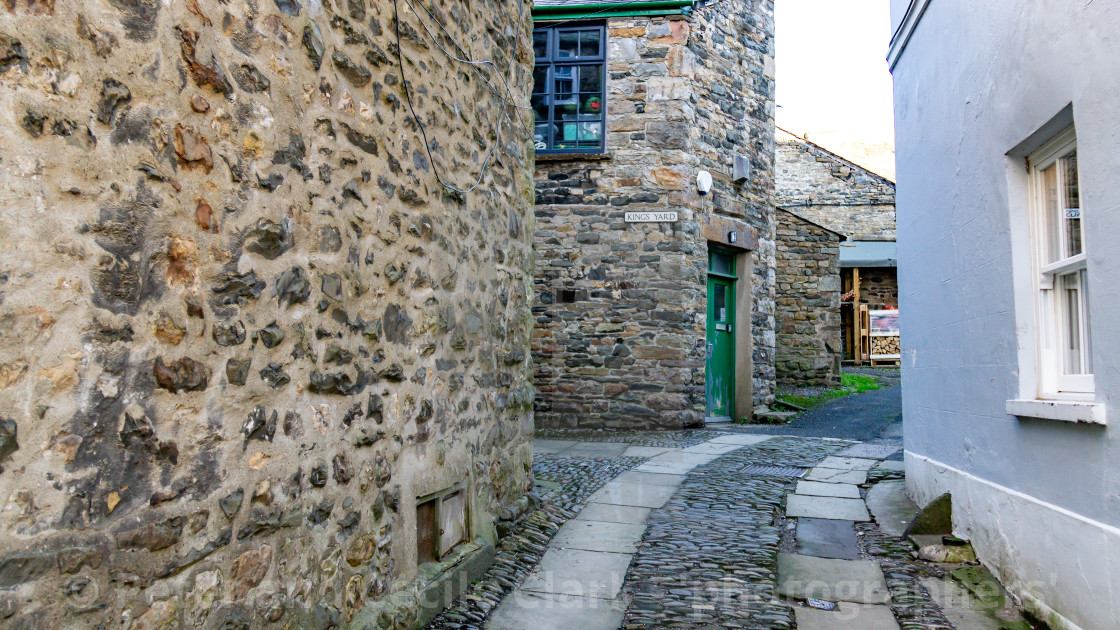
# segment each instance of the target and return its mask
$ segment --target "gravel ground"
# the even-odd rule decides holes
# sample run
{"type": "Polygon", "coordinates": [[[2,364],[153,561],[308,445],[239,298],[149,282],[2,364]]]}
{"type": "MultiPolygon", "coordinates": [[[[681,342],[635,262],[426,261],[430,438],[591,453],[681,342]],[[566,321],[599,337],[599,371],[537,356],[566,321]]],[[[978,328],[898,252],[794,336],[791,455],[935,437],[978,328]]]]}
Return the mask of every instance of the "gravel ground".
{"type": "Polygon", "coordinates": [[[587,498],[608,481],[643,462],[643,458],[623,457],[612,459],[571,457],[539,454],[534,457],[533,471],[538,483],[541,505],[518,524],[511,533],[498,542],[494,564],[468,591],[426,626],[431,629],[480,630],[489,614],[507,593],[517,587],[540,561],[551,539],[563,523],[577,515],[587,498]]]}
{"type": "Polygon", "coordinates": [[[785,497],[794,487],[796,478],[744,474],[745,467],[754,464],[808,467],[845,446],[841,441],[779,438],[734,451],[694,470],[665,507],[652,511],[642,544],[629,569],[623,592],[630,601],[623,626],[626,630],[641,628],[743,628],[766,630],[795,627],[791,604],[775,597],[777,552],[781,543],[785,497]]]}

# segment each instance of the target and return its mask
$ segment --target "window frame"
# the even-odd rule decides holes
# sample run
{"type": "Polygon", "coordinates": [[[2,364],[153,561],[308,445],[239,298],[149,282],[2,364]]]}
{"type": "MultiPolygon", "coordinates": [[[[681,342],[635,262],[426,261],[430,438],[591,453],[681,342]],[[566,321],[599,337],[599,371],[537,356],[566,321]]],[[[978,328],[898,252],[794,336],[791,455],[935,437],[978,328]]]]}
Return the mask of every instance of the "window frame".
{"type": "MultiPolygon", "coordinates": [[[[546,22],[534,28],[533,35],[543,31],[547,34],[545,56],[534,58],[534,75],[541,64],[547,64],[546,79],[546,90],[538,91],[535,85],[532,91],[533,96],[545,95],[549,114],[547,119],[539,122],[536,118],[536,111],[534,107],[534,146],[535,144],[535,127],[542,122],[547,125],[548,135],[545,148],[535,148],[535,152],[540,155],[584,154],[606,154],[607,118],[607,84],[608,80],[606,59],[608,44],[606,24],[602,22],[585,22],[575,23],[563,22],[552,25],[546,22]],[[600,68],[602,80],[599,95],[602,110],[598,113],[601,129],[598,147],[555,148],[556,115],[555,66],[596,66],[600,68]],[[599,37],[599,54],[593,56],[559,57],[558,53],[560,33],[573,32],[583,32],[597,30],[599,37]]],[[[579,132],[580,114],[577,105],[577,141],[579,132]]],[[[572,94],[583,94],[577,90],[573,90],[572,94]]]]}
{"type": "MultiPolygon", "coordinates": [[[[1077,153],[1077,141],[1074,126],[1069,126],[1044,143],[1027,157],[1031,232],[1031,243],[1036,327],[1038,379],[1037,396],[1041,399],[1092,400],[1095,394],[1095,383],[1092,366],[1090,295],[1087,286],[1079,286],[1076,297],[1078,317],[1077,328],[1079,362],[1089,365],[1086,373],[1073,374],[1066,371],[1066,352],[1070,345],[1067,304],[1060,294],[1061,279],[1073,275],[1081,283],[1088,284],[1088,270],[1085,246],[1084,206],[1079,189],[1080,253],[1068,255],[1066,237],[1052,223],[1048,205],[1048,192],[1045,172],[1052,167],[1056,168],[1059,214],[1066,210],[1064,197],[1065,175],[1060,167],[1061,160],[1077,153]],[[1056,237],[1060,253],[1052,260],[1051,251],[1056,237]]],[[[1081,178],[1078,168],[1078,189],[1081,178]]]]}

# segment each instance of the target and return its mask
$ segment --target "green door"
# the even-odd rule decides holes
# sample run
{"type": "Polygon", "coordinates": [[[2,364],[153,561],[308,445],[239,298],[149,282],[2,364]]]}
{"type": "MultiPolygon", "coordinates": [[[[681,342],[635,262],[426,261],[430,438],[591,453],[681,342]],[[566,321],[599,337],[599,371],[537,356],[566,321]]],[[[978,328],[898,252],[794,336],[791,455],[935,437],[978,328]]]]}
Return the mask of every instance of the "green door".
{"type": "Polygon", "coordinates": [[[708,302],[706,323],[707,337],[706,389],[707,405],[708,418],[731,419],[733,411],[735,347],[734,341],[735,303],[735,279],[732,254],[713,251],[709,255],[708,302]]]}

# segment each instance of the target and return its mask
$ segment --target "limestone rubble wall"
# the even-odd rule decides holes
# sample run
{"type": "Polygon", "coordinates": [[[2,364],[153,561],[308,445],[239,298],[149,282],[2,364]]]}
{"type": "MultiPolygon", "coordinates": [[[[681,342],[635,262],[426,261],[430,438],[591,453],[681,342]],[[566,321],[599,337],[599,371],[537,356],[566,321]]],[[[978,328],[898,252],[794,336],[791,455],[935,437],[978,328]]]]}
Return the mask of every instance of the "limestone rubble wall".
{"type": "Polygon", "coordinates": [[[895,188],[893,183],[858,166],[843,160],[809,143],[783,140],[777,143],[776,172],[777,187],[776,204],[810,220],[842,234],[855,241],[895,241],[895,188]]]}
{"type": "MultiPolygon", "coordinates": [[[[326,627],[406,589],[417,576],[415,499],[465,482],[471,537],[493,540],[495,514],[531,490],[531,328],[532,148],[524,115],[502,105],[507,96],[501,76],[510,67],[510,100],[527,102],[532,63],[529,3],[435,1],[422,17],[435,34],[440,21],[473,58],[493,58],[488,87],[471,66],[450,60],[402,2],[401,57],[430,153],[409,108],[397,55],[394,3],[363,0],[113,0],[67,3],[50,0],[7,0],[0,10],[0,398],[0,623],[5,627],[326,627]],[[445,190],[436,177],[466,188],[498,144],[480,187],[465,195],[445,190]]],[[[408,607],[392,623],[408,624],[408,607]]]]}
{"type": "Polygon", "coordinates": [[[839,383],[841,346],[839,235],[787,211],[779,211],[777,230],[778,269],[777,276],[779,330],[777,337],[777,375],[779,383],[797,385],[831,385],[839,383]]]}

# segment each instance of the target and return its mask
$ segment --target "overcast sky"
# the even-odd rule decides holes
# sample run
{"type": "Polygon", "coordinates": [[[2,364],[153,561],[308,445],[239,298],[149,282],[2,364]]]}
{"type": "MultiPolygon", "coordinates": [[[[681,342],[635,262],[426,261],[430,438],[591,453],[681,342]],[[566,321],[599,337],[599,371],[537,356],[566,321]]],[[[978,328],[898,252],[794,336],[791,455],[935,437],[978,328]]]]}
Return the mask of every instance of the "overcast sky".
{"type": "Polygon", "coordinates": [[[894,178],[892,92],[891,79],[885,59],[890,37],[889,0],[776,0],[776,75],[777,125],[799,135],[807,134],[811,141],[890,178],[894,178]]]}

